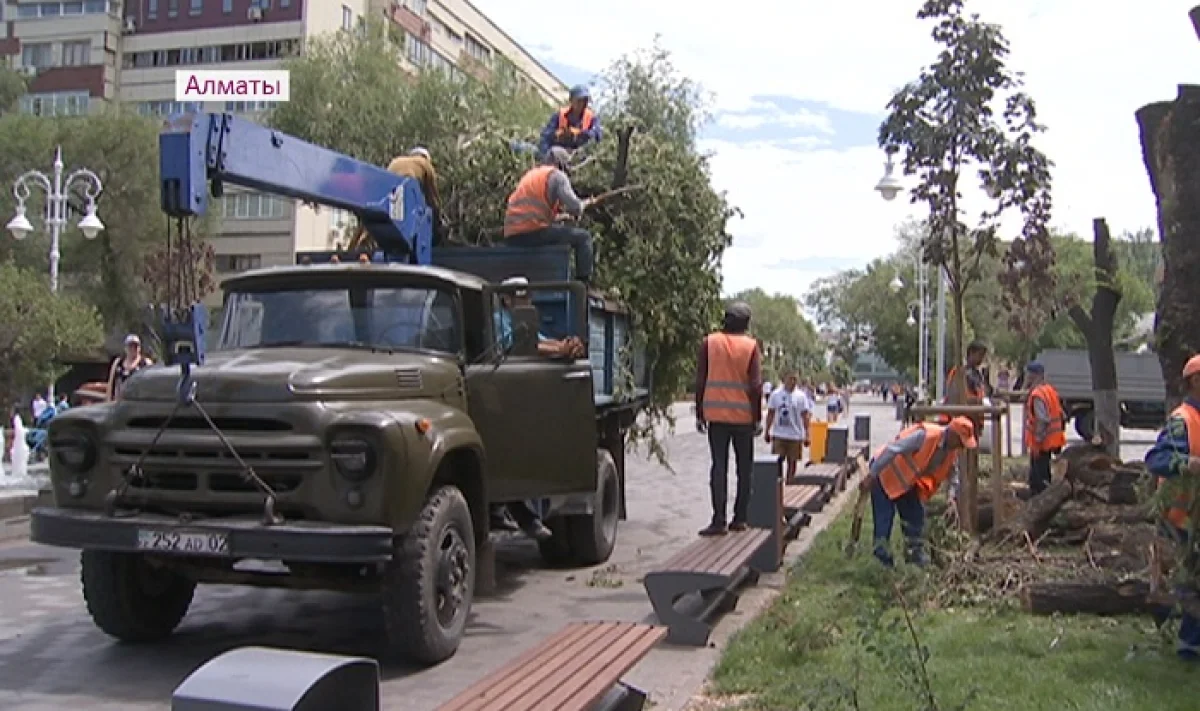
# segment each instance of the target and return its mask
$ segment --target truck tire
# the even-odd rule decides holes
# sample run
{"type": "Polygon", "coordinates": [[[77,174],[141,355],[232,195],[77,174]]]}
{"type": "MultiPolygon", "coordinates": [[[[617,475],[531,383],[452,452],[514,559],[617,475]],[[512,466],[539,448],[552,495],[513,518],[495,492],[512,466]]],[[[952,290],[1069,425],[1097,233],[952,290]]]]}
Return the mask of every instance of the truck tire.
{"type": "Polygon", "coordinates": [[[615,462],[608,450],[600,449],[597,453],[597,464],[598,486],[596,499],[592,514],[567,517],[567,534],[572,563],[579,566],[589,566],[601,564],[608,560],[615,548],[620,515],[620,483],[615,462]]]}
{"type": "Polygon", "coordinates": [[[1074,427],[1078,435],[1085,441],[1090,441],[1095,432],[1095,417],[1094,410],[1089,409],[1080,411],[1074,416],[1074,427]]]}
{"type": "Polygon", "coordinates": [[[461,492],[453,486],[444,486],[432,492],[408,534],[397,538],[395,556],[384,574],[383,603],[388,638],[394,650],[404,657],[419,664],[433,665],[452,657],[459,647],[471,608],[475,586],[475,540],[469,507],[461,492]]]}
{"type": "Polygon", "coordinates": [[[133,643],[158,641],[171,635],[187,613],[193,598],[196,585],[193,581],[171,570],[150,565],[141,554],[95,550],[84,550],[81,555],[81,584],[87,609],[97,627],[107,634],[122,641],[133,643]]]}
{"type": "Polygon", "coordinates": [[[570,529],[571,523],[566,516],[555,516],[542,522],[555,534],[550,539],[537,541],[540,554],[544,562],[551,567],[570,566],[573,562],[570,537],[570,529]]]}

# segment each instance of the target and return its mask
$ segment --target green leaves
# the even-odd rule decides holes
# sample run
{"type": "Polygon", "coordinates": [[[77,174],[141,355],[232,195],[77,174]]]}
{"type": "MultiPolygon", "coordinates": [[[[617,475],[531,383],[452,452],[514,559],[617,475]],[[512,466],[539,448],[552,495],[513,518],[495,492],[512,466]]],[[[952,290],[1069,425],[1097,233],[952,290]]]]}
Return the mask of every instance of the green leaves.
{"type": "Polygon", "coordinates": [[[732,300],[749,303],[753,314],[749,332],[759,341],[763,348],[764,380],[777,383],[789,371],[798,371],[802,377],[812,377],[824,368],[823,353],[817,341],[816,333],[812,325],[800,312],[800,303],[793,297],[783,294],[770,295],[758,288],[737,293],[732,300]]]}
{"type": "Polygon", "coordinates": [[[99,315],[95,309],[76,296],[51,294],[46,273],[42,270],[21,269],[10,261],[0,262],[0,357],[7,366],[0,371],[0,397],[12,402],[15,397],[26,394],[22,388],[44,387],[67,371],[56,362],[63,357],[85,355],[102,344],[103,336],[99,315]]]}

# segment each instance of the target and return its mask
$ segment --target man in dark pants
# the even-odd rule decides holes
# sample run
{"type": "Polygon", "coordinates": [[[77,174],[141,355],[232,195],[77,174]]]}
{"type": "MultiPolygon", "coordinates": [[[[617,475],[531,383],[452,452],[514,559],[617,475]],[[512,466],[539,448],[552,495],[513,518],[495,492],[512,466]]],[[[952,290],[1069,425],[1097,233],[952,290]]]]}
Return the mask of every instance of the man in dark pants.
{"type": "Polygon", "coordinates": [[[714,536],[746,529],[754,453],[754,439],[762,433],[762,396],[761,357],[756,340],[747,334],[751,316],[750,306],[741,302],[734,302],[727,306],[722,330],[706,336],[698,351],[696,383],[696,423],[698,432],[707,432],[712,459],[710,478],[713,514],[710,524],[699,533],[703,536],[714,536]],[[732,521],[727,527],[728,469],[729,448],[734,450],[738,482],[732,521]]]}
{"type": "Polygon", "coordinates": [[[592,203],[589,199],[582,200],[576,195],[569,179],[570,155],[565,149],[556,146],[550,149],[540,165],[527,172],[510,195],[507,202],[503,234],[505,243],[515,247],[538,248],[556,245],[570,245],[575,259],[575,275],[579,281],[590,282],[594,259],[592,236],[585,229],[558,222],[561,216],[577,220],[592,203]]]}

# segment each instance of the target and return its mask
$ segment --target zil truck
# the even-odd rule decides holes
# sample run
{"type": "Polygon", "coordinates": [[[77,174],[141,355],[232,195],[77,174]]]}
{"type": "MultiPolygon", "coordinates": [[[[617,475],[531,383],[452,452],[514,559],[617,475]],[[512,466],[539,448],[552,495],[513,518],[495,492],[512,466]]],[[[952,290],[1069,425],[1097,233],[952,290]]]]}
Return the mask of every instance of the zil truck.
{"type": "Polygon", "coordinates": [[[129,378],[118,401],[68,411],[53,420],[48,432],[54,505],[32,512],[33,541],[81,549],[83,596],[96,626],[119,640],[144,643],[168,637],[186,615],[198,583],[347,591],[379,596],[392,649],[419,663],[434,664],[453,655],[462,639],[480,574],[491,554],[489,513],[495,506],[526,501],[538,511],[554,537],[538,543],[546,560],[557,565],[591,566],[610,558],[625,511],[624,436],[648,398],[648,370],[626,309],[570,280],[567,249],[431,249],[428,210],[416,182],[233,117],[199,113],[176,119],[161,138],[164,210],[182,219],[203,212],[210,183],[223,181],[355,211],[384,249],[370,255],[301,255],[305,264],[256,270],[225,279],[223,320],[211,351],[205,352],[203,326],[191,322],[194,343],[168,339],[168,361],[129,378]],[[585,343],[586,357],[565,360],[538,355],[537,339],[570,337],[585,343]],[[514,287],[498,283],[518,274],[528,279],[532,305],[512,301],[514,287]]]}
{"type": "MultiPolygon", "coordinates": [[[[1116,352],[1116,364],[1121,427],[1133,429],[1158,429],[1166,421],[1166,391],[1158,357],[1155,353],[1116,352]]],[[[1067,415],[1074,420],[1074,428],[1081,439],[1090,440],[1094,433],[1094,400],[1089,357],[1085,349],[1050,349],[1039,354],[1038,359],[1044,366],[1047,380],[1058,391],[1067,415]]]]}

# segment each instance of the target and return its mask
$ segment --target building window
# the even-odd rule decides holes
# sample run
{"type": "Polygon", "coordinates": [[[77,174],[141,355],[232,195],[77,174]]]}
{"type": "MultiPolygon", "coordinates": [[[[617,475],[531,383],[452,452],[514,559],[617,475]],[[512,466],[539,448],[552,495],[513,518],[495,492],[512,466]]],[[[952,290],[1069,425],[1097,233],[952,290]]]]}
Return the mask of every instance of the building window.
{"type": "Polygon", "coordinates": [[[298,53],[300,46],[299,40],[276,40],[271,41],[164,50],[156,50],[123,54],[122,62],[123,68],[145,68],[178,66],[196,64],[211,64],[279,59],[292,56],[298,53]]]}
{"type": "Polygon", "coordinates": [[[291,0],[280,0],[280,7],[281,9],[285,9],[289,8],[291,4],[291,0]]]}
{"type": "Polygon", "coordinates": [[[51,43],[37,43],[35,44],[27,44],[22,47],[22,64],[27,67],[35,67],[39,69],[49,67],[53,65],[52,47],[51,43]]]}
{"type": "Polygon", "coordinates": [[[109,0],[85,0],[84,5],[84,10],[85,14],[102,14],[109,13],[112,9],[109,0]]]}
{"type": "Polygon", "coordinates": [[[135,107],[138,113],[145,116],[167,116],[190,112],[198,112],[202,111],[202,104],[198,102],[180,102],[166,100],[160,101],[141,102],[135,107]]]}
{"type": "Polygon", "coordinates": [[[84,2],[64,2],[62,5],[62,15],[80,15],[84,14],[84,2]]]}
{"type": "Polygon", "coordinates": [[[153,20],[157,19],[158,11],[158,0],[147,0],[147,20],[153,20]]]}
{"type": "Polygon", "coordinates": [[[346,31],[351,31],[353,28],[353,12],[350,7],[343,5],[342,12],[342,29],[346,31]]]}
{"type": "Polygon", "coordinates": [[[91,41],[72,41],[70,42],[64,42],[62,46],[62,66],[84,66],[90,64],[91,45],[91,41]]]}
{"type": "Polygon", "coordinates": [[[427,6],[426,0],[405,0],[404,3],[407,8],[415,14],[419,16],[424,16],[426,12],[427,6]]]}
{"type": "Polygon", "coordinates": [[[110,12],[111,5],[109,0],[74,0],[76,1],[58,2],[26,3],[16,5],[16,19],[51,18],[65,16],[76,16],[86,14],[102,14],[110,12]]]}
{"type": "Polygon", "coordinates": [[[280,219],[285,216],[283,200],[276,196],[249,192],[226,195],[223,199],[222,215],[227,219],[244,219],[257,220],[280,219]]]}
{"type": "Polygon", "coordinates": [[[204,0],[191,0],[190,3],[189,15],[196,16],[202,14],[203,10],[204,0]]]}
{"type": "Polygon", "coordinates": [[[174,18],[178,16],[179,8],[179,0],[168,0],[168,18],[174,18]]]}
{"type": "Polygon", "coordinates": [[[431,63],[431,49],[429,45],[413,36],[409,35],[405,40],[407,54],[409,61],[418,66],[423,67],[431,63]]]}
{"type": "Polygon", "coordinates": [[[90,98],[88,92],[58,92],[57,93],[27,94],[20,99],[20,107],[22,112],[27,114],[46,117],[55,116],[77,116],[87,114],[90,98]]]}
{"type": "Polygon", "coordinates": [[[469,33],[464,36],[464,49],[468,55],[485,64],[490,63],[491,57],[491,50],[472,36],[469,33]]]}
{"type": "Polygon", "coordinates": [[[232,13],[233,7],[233,0],[223,0],[223,8],[222,6],[223,13],[228,14],[232,13]]]}
{"type": "Polygon", "coordinates": [[[259,268],[262,266],[262,259],[261,255],[252,255],[216,255],[215,260],[215,267],[217,272],[236,272],[259,268]]]}
{"type": "Polygon", "coordinates": [[[226,101],[224,110],[228,113],[243,113],[250,114],[257,113],[269,110],[272,106],[274,102],[260,101],[226,101]]]}

